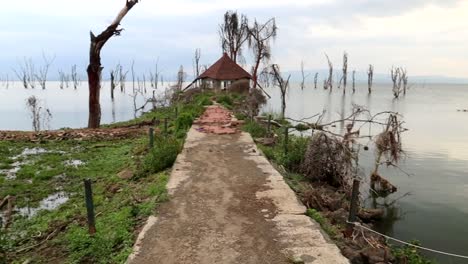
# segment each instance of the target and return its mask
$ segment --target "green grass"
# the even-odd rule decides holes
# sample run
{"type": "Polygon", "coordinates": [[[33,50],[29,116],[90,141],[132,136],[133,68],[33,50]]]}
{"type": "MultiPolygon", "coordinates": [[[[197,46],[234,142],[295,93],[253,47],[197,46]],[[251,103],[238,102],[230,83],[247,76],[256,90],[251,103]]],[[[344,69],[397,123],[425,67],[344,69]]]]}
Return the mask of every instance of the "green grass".
{"type": "Polygon", "coordinates": [[[339,232],[336,227],[329,223],[328,219],[322,216],[321,213],[314,209],[308,209],[306,213],[306,215],[315,220],[330,237],[333,238],[333,239],[337,237],[337,235],[339,232]]]}
{"type": "MultiPolygon", "coordinates": [[[[154,148],[150,150],[148,136],[124,140],[82,141],[45,141],[40,143],[0,141],[0,167],[9,169],[13,157],[19,155],[25,148],[44,148],[49,152],[17,159],[25,161],[14,180],[5,180],[4,175],[0,175],[0,198],[10,195],[15,196],[17,207],[37,207],[42,200],[52,194],[63,191],[69,195],[69,200],[55,211],[42,211],[30,219],[16,215],[7,233],[0,233],[0,263],[21,263],[29,259],[37,263],[48,263],[53,251],[60,257],[59,262],[68,263],[123,263],[131,252],[136,228],[145,222],[149,215],[154,214],[158,204],[168,200],[166,186],[169,176],[168,169],[173,165],[180,150],[185,136],[193,120],[204,112],[204,106],[211,104],[211,94],[194,95],[193,101],[182,103],[178,106],[178,118],[174,107],[161,108],[145,114],[137,119],[103,127],[113,127],[135,125],[143,121],[168,119],[168,135],[156,134],[154,148]],[[83,195],[83,179],[91,179],[93,183],[93,196],[96,214],[97,234],[93,236],[88,236],[86,224],[86,212],[83,195]],[[57,229],[61,230],[40,248],[33,248],[20,254],[14,254],[15,251],[34,245],[42,241],[57,229]],[[81,166],[75,167],[65,165],[67,160],[79,160],[85,163],[81,166]],[[134,176],[130,178],[119,177],[119,173],[125,170],[130,171],[134,176]]],[[[163,131],[165,122],[160,122],[158,131],[163,131]]]]}

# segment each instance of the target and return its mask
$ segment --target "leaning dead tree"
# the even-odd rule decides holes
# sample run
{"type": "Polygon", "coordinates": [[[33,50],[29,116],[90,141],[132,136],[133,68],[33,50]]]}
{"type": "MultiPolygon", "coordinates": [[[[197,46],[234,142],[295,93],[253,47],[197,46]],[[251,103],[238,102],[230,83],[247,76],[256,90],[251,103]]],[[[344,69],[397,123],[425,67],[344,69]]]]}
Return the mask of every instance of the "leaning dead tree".
{"type": "Polygon", "coordinates": [[[277,28],[275,18],[272,18],[263,24],[259,23],[255,20],[252,26],[248,28],[248,44],[254,56],[254,65],[252,73],[253,81],[253,87],[256,88],[258,84],[258,73],[261,62],[267,63],[271,58],[271,40],[275,40],[277,33],[277,28]]]}
{"type": "Polygon", "coordinates": [[[274,84],[280,88],[281,98],[281,114],[280,118],[285,120],[286,102],[286,98],[287,92],[289,88],[289,83],[291,75],[289,75],[287,79],[284,79],[281,74],[279,66],[276,64],[271,65],[271,70],[270,74],[272,75],[274,82],[274,84]]]}
{"type": "Polygon", "coordinates": [[[371,63],[369,66],[369,68],[367,73],[368,75],[368,93],[371,94],[372,90],[374,74],[374,67],[371,63]]]}
{"type": "Polygon", "coordinates": [[[329,58],[327,54],[325,54],[328,64],[329,71],[328,78],[326,81],[326,85],[324,85],[325,90],[326,89],[330,89],[330,92],[332,92],[333,86],[333,65],[329,58]]]}
{"type": "Polygon", "coordinates": [[[233,61],[237,63],[238,59],[242,56],[242,47],[248,39],[248,20],[246,16],[242,14],[239,16],[237,12],[231,11],[227,11],[224,16],[223,24],[219,25],[219,35],[223,51],[227,53],[233,61]]]}
{"type": "Polygon", "coordinates": [[[50,67],[55,59],[55,56],[49,58],[43,53],[42,55],[44,63],[42,67],[39,68],[39,74],[37,74],[35,75],[37,80],[38,80],[39,84],[43,90],[47,88],[46,87],[47,78],[50,67]]]}
{"type": "Polygon", "coordinates": [[[305,71],[304,67],[304,63],[305,62],[301,61],[301,74],[302,78],[301,85],[301,89],[304,90],[305,86],[306,79],[310,76],[310,74],[306,74],[305,71]]]}
{"type": "Polygon", "coordinates": [[[135,5],[140,1],[138,0],[126,0],[126,4],[109,27],[96,37],[91,31],[90,36],[91,40],[90,47],[90,62],[87,69],[89,89],[89,113],[88,128],[97,128],[100,126],[101,116],[100,99],[101,77],[102,70],[103,68],[101,64],[101,50],[109,39],[114,36],[119,36],[123,29],[118,28],[122,20],[133,7],[135,5]]]}

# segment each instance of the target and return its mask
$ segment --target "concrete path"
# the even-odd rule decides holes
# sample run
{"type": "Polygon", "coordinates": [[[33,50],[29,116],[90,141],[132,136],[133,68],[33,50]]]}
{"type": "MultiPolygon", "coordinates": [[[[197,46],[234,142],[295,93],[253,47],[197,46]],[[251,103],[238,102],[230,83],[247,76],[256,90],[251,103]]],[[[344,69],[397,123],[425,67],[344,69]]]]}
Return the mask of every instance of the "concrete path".
{"type": "Polygon", "coordinates": [[[244,264],[277,263],[291,263],[295,260],[302,259],[303,263],[326,264],[348,263],[347,259],[343,257],[336,246],[326,239],[317,224],[304,215],[305,210],[281,176],[258,151],[250,135],[243,133],[225,135],[205,134],[197,131],[196,125],[189,132],[183,152],[179,156],[172,173],[168,187],[171,200],[161,206],[158,213],[158,218],[152,217],[138,239],[135,250],[128,262],[132,264],[149,263],[177,264],[190,263],[240,263],[244,264]]]}

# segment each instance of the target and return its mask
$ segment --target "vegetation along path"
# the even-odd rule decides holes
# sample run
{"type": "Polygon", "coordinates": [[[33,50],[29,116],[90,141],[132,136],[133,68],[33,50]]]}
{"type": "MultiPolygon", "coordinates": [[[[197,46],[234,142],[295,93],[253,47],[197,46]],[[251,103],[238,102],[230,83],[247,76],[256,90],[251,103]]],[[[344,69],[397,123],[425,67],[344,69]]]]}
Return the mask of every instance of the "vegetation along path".
{"type": "Polygon", "coordinates": [[[133,254],[129,258],[129,263],[292,263],[348,263],[339,250],[321,231],[319,225],[304,215],[306,209],[297,199],[282,177],[259,152],[249,134],[239,132],[233,127],[230,113],[217,106],[210,106],[207,111],[194,125],[188,134],[184,149],[178,158],[172,172],[168,185],[170,200],[159,208],[158,217],[152,217],[140,235],[133,254]]]}

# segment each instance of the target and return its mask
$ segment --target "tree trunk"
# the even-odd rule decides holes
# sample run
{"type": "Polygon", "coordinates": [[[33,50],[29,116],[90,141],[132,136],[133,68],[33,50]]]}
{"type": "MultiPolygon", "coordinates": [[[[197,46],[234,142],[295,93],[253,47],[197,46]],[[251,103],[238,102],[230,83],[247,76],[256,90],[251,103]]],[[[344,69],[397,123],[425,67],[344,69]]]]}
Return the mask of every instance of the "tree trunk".
{"type": "Polygon", "coordinates": [[[100,96],[101,82],[101,76],[102,70],[100,53],[102,48],[111,37],[115,35],[120,35],[122,29],[117,29],[121,22],[128,12],[140,0],[126,0],[126,3],[123,9],[119,13],[115,19],[107,29],[97,36],[95,36],[91,31],[90,35],[91,39],[90,48],[90,53],[89,57],[90,61],[87,70],[89,89],[89,111],[88,128],[99,128],[101,119],[100,96]]]}

